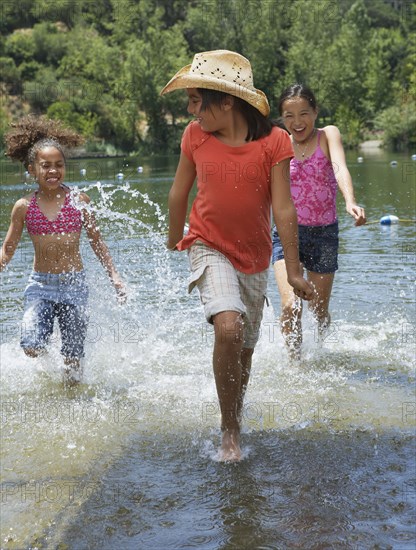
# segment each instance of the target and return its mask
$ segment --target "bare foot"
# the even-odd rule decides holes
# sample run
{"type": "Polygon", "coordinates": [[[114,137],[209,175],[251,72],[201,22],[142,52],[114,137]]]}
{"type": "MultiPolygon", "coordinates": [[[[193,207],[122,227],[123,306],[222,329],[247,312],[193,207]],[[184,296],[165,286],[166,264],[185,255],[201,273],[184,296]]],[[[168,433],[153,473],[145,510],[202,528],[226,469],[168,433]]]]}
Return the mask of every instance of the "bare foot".
{"type": "Polygon", "coordinates": [[[295,363],[300,361],[301,357],[302,338],[302,334],[301,329],[296,328],[294,331],[287,334],[283,334],[285,342],[289,360],[290,363],[295,363]]]}
{"type": "Polygon", "coordinates": [[[238,430],[225,430],[222,435],[222,442],[221,447],[219,451],[219,460],[222,462],[237,462],[241,460],[242,455],[240,445],[240,435],[238,430]]]}
{"type": "Polygon", "coordinates": [[[318,341],[320,342],[324,342],[329,333],[329,329],[331,322],[331,317],[329,313],[328,313],[327,317],[320,321],[318,321],[318,341]]]}
{"type": "Polygon", "coordinates": [[[63,379],[64,385],[70,387],[77,386],[81,382],[83,371],[82,366],[78,363],[69,364],[65,365],[63,375],[63,379]]]}
{"type": "Polygon", "coordinates": [[[295,365],[300,362],[301,358],[301,350],[300,346],[287,346],[288,357],[289,359],[289,363],[295,365]]]}

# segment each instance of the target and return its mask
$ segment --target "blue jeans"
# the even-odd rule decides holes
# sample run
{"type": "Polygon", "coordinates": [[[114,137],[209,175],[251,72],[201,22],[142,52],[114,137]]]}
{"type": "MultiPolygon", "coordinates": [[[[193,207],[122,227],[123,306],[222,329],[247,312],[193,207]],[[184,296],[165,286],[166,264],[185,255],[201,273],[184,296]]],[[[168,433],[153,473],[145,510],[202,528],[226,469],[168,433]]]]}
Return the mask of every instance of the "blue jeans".
{"type": "Polygon", "coordinates": [[[32,272],[24,294],[25,302],[21,334],[21,346],[25,349],[43,350],[48,343],[53,332],[55,316],[57,318],[60,330],[62,343],[61,352],[64,357],[71,358],[80,358],[84,356],[84,345],[88,323],[87,303],[88,299],[88,288],[86,282],[85,271],[60,274],[55,274],[32,272]]]}
{"type": "MultiPolygon", "coordinates": [[[[308,271],[319,273],[333,273],[339,268],[337,263],[339,242],[338,233],[338,221],[333,224],[322,226],[298,226],[299,244],[299,257],[301,262],[308,271]]],[[[274,227],[272,237],[273,247],[272,264],[284,258],[284,254],[283,249],[276,227],[274,227]]]]}

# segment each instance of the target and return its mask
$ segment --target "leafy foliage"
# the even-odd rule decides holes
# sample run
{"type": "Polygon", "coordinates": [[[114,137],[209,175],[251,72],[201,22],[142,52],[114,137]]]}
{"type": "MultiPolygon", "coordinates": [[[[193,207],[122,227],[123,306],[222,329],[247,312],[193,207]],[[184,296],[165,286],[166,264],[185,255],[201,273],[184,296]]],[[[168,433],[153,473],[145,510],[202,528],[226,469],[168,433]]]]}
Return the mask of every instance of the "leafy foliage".
{"type": "Polygon", "coordinates": [[[383,130],[386,144],[398,148],[416,144],[416,136],[414,107],[416,96],[416,6],[407,0],[396,0],[394,5],[386,0],[319,0],[147,0],[76,0],[21,0],[17,3],[7,0],[2,5],[0,23],[0,61],[2,90],[7,91],[0,118],[0,134],[7,122],[28,111],[62,120],[88,138],[90,149],[101,149],[104,143],[118,151],[178,151],[182,128],[188,119],[184,94],[177,92],[160,98],[159,91],[177,70],[191,62],[194,52],[215,49],[229,49],[238,51],[250,59],[254,69],[255,85],[268,95],[273,116],[277,116],[277,99],[284,87],[296,81],[308,84],[318,97],[322,122],[338,124],[342,132],[345,145],[356,146],[368,131],[383,130]]]}

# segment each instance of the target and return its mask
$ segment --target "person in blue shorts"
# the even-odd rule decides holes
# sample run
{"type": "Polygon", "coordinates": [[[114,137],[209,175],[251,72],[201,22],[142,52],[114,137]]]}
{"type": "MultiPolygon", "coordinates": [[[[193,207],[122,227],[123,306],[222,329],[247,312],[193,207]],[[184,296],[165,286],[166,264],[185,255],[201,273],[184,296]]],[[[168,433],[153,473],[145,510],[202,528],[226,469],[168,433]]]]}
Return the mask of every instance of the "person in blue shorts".
{"type": "Polygon", "coordinates": [[[33,267],[24,295],[25,301],[21,335],[21,345],[26,355],[36,357],[44,353],[53,331],[55,318],[58,322],[62,343],[61,352],[64,358],[64,381],[71,385],[79,382],[82,374],[80,360],[84,355],[84,344],[88,323],[87,303],[88,299],[88,289],[80,251],[81,228],[85,228],[91,247],[107,272],[116,291],[119,302],[123,303],[126,299],[125,287],[114,265],[108,249],[101,236],[89,204],[91,199],[84,193],[76,193],[64,184],[65,170],[65,150],[78,145],[82,142],[82,137],[71,130],[65,128],[57,121],[29,115],[21,119],[6,135],[6,154],[13,160],[21,161],[38,184],[38,188],[16,202],[11,213],[11,221],[0,252],[0,272],[4,269],[11,260],[20,241],[25,225],[33,244],[35,253],[33,267]]]}

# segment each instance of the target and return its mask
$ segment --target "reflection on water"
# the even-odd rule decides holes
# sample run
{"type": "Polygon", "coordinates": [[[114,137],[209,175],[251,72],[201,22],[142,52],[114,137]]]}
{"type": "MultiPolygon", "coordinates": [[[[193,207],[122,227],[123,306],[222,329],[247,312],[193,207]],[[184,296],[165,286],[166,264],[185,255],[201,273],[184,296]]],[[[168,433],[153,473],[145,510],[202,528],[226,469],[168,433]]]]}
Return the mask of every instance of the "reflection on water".
{"type": "MultiPolygon", "coordinates": [[[[415,340],[414,270],[416,254],[414,225],[354,227],[340,208],[341,246],[340,269],[336,276],[332,304],[333,323],[323,342],[318,343],[311,315],[305,317],[305,353],[301,364],[289,366],[276,320],[279,302],[271,272],[269,291],[272,307],[266,308],[244,411],[243,462],[227,466],[214,461],[219,438],[219,413],[211,369],[212,328],[205,323],[197,295],[186,295],[187,255],[167,253],[164,246],[166,223],[166,197],[174,170],[174,159],[123,163],[121,159],[93,162],[99,184],[92,180],[93,164],[87,166],[85,180],[76,184],[92,196],[105,238],[129,288],[129,304],[119,307],[107,278],[85,242],[83,249],[91,292],[91,324],[88,333],[84,384],[69,391],[62,387],[58,331],[47,356],[33,362],[20,351],[19,336],[23,290],[33,256],[27,235],[2,279],[1,395],[2,399],[2,548],[157,549],[198,548],[208,549],[371,548],[414,549],[416,541],[414,526],[415,500],[415,340]],[[124,180],[116,183],[114,174],[124,172],[124,180]]],[[[413,218],[414,186],[409,184],[407,160],[400,157],[398,169],[390,169],[388,156],[350,164],[359,197],[372,221],[387,213],[413,218]]],[[[9,184],[2,186],[1,238],[4,234],[11,206],[26,191],[8,164],[9,184]]],[[[77,180],[82,160],[72,161],[73,181],[77,180]]]]}
{"type": "Polygon", "coordinates": [[[206,454],[195,452],[195,441],[184,435],[177,437],[167,436],[161,449],[159,439],[151,436],[137,438],[124,450],[123,458],[112,465],[100,479],[90,479],[91,493],[74,516],[48,539],[53,543],[63,540],[81,541],[84,548],[228,548],[375,548],[383,541],[383,547],[410,548],[414,539],[413,508],[415,501],[415,481],[405,470],[406,455],[413,450],[409,439],[391,434],[378,437],[375,433],[360,431],[346,433],[312,432],[302,430],[295,432],[256,432],[245,437],[251,449],[249,457],[237,466],[207,462],[206,454]]]}

